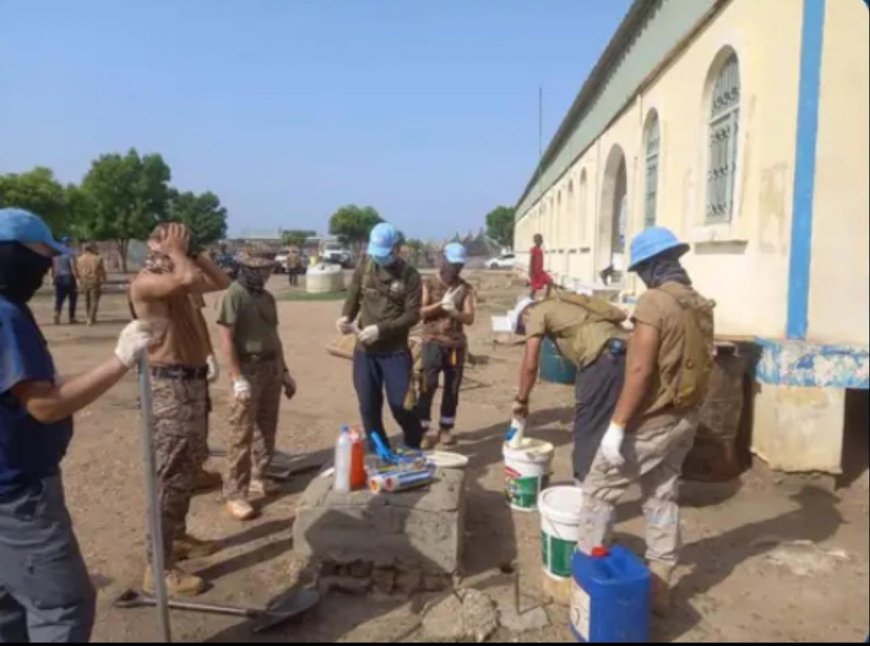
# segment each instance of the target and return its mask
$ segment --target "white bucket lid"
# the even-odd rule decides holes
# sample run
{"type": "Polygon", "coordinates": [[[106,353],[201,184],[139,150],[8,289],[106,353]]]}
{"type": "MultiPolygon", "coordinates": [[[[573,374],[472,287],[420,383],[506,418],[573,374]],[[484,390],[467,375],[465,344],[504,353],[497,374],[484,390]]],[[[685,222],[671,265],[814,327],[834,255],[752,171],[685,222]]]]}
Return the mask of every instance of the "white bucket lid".
{"type": "Polygon", "coordinates": [[[508,458],[520,461],[537,463],[551,461],[555,448],[553,444],[545,441],[528,437],[524,437],[520,447],[516,448],[510,447],[508,443],[504,443],[503,448],[503,455],[508,458]]]}
{"type": "Polygon", "coordinates": [[[544,515],[557,522],[570,525],[579,524],[580,510],[583,498],[582,489],[575,486],[556,486],[547,489],[540,493],[538,503],[539,511],[544,515]]]}
{"type": "Polygon", "coordinates": [[[436,467],[446,469],[452,468],[457,469],[461,469],[467,466],[469,461],[467,457],[458,453],[441,451],[434,451],[425,455],[436,467]]]}

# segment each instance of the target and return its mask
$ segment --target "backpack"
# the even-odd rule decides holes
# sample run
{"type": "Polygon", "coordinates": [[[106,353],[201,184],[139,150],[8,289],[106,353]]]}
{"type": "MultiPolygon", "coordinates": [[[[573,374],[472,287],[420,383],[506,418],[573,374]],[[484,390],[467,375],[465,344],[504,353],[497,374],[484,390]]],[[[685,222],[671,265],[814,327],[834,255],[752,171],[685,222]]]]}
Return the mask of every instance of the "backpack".
{"type": "Polygon", "coordinates": [[[656,288],[672,297],[682,309],[685,332],[681,365],[662,366],[663,371],[673,375],[673,380],[664,386],[669,390],[676,408],[685,409],[700,406],[705,400],[714,363],[714,315],[715,301],[707,299],[696,293],[687,294],[675,283],[666,283],[656,288]]]}
{"type": "Polygon", "coordinates": [[[588,312],[590,321],[595,322],[608,322],[618,325],[622,324],[627,318],[626,312],[614,306],[602,299],[587,295],[563,291],[557,291],[553,298],[558,301],[570,304],[584,308],[588,312]]]}

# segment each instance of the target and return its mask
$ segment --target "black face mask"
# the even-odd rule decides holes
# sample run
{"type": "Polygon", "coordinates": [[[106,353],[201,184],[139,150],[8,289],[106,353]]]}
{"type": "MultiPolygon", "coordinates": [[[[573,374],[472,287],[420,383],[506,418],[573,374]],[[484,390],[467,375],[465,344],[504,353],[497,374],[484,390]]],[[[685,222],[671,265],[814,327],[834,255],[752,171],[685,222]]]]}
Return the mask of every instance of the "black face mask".
{"type": "Polygon", "coordinates": [[[42,285],[45,277],[51,266],[51,259],[41,255],[16,242],[0,242],[0,295],[12,302],[21,305],[25,305],[42,285]]]}
{"type": "Polygon", "coordinates": [[[637,267],[636,272],[648,289],[652,289],[656,288],[667,282],[676,282],[687,286],[691,286],[691,281],[687,273],[680,263],[678,257],[673,255],[664,254],[653,258],[643,263],[637,267]]]}

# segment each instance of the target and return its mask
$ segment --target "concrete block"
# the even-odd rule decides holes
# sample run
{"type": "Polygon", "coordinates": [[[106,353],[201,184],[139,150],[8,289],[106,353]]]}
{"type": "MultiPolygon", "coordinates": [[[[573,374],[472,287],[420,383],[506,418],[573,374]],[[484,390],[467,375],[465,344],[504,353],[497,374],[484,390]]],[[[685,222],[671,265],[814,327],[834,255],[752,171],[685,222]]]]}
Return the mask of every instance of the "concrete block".
{"type": "MultiPolygon", "coordinates": [[[[304,493],[298,508],[294,525],[294,549],[299,556],[323,561],[349,564],[362,561],[374,564],[378,568],[415,564],[414,570],[423,574],[452,574],[460,570],[465,504],[465,472],[460,470],[440,470],[429,488],[391,494],[374,495],[366,490],[347,494],[332,492],[332,478],[315,478],[304,493]]],[[[403,585],[410,585],[411,576],[402,579],[403,585]]],[[[402,567],[400,571],[408,572],[412,568],[402,567]]],[[[412,578],[419,583],[415,573],[412,578]]]]}
{"type": "Polygon", "coordinates": [[[752,435],[752,451],[767,462],[771,468],[789,472],[806,472],[817,471],[840,475],[845,417],[845,390],[840,388],[779,385],[758,382],[754,402],[754,419],[752,435]]]}

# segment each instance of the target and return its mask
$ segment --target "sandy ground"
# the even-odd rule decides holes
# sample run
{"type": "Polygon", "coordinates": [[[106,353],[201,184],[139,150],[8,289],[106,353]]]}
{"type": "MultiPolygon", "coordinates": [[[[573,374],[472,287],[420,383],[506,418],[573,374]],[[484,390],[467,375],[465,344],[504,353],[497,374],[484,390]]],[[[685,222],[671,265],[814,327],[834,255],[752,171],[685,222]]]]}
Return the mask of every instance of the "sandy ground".
{"type": "MultiPolygon", "coordinates": [[[[825,480],[776,476],[757,467],[729,485],[685,484],[683,491],[685,548],[672,618],[654,624],[654,638],[663,641],[862,641],[868,630],[868,473],[859,469],[847,478],[847,487],[833,490],[825,480]]],[[[94,406],[76,416],[76,435],[64,466],[64,481],[77,532],[100,596],[95,641],[157,640],[158,634],[154,610],[115,610],[110,603],[125,588],[139,584],[142,575],[145,516],[136,381],[132,374],[94,406]]],[[[520,348],[491,345],[488,315],[505,310],[517,292],[503,276],[484,274],[480,320],[472,333],[472,352],[484,360],[468,371],[461,402],[457,450],[471,457],[465,557],[466,584],[497,594],[519,594],[521,609],[535,607],[540,588],[539,520],[536,514],[511,513],[502,496],[501,438],[514,391],[520,348]]],[[[283,404],[278,447],[307,463],[327,463],[338,426],[358,419],[348,361],[326,355],[340,305],[336,302],[280,302],[281,334],[300,389],[295,401],[283,404]]],[[[296,501],[312,475],[295,477],[280,495],[262,502],[262,517],[244,526],[224,514],[217,492],[196,497],[188,525],[194,535],[221,541],[224,549],[213,557],[190,565],[214,585],[204,600],[252,605],[263,604],[286,587],[293,546],[292,526],[296,501]]],[[[306,620],[267,635],[268,641],[419,641],[420,610],[426,597],[379,602],[365,598],[330,595],[306,620]]],[[[94,327],[52,326],[49,294],[41,294],[33,304],[62,375],[78,372],[111,353],[117,333],[128,317],[122,295],[105,296],[101,323],[94,327]]],[[[543,384],[536,391],[530,433],[556,443],[555,481],[569,480],[571,389],[543,384]]],[[[251,641],[247,626],[235,619],[173,612],[174,639],[181,641],[251,641]]],[[[516,636],[503,631],[495,637],[509,641],[571,641],[565,609],[549,606],[550,627],[516,636]]],[[[619,539],[642,550],[643,524],[635,492],[620,506],[619,539]]],[[[222,448],[226,431],[228,380],[225,374],[212,391],[211,448],[222,448]]],[[[286,290],[283,278],[271,283],[276,293],[286,290]]],[[[212,297],[207,318],[214,320],[212,297]]],[[[867,468],[866,442],[861,467],[867,468]]]]}

